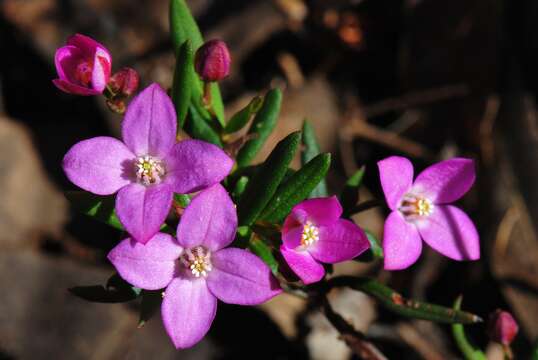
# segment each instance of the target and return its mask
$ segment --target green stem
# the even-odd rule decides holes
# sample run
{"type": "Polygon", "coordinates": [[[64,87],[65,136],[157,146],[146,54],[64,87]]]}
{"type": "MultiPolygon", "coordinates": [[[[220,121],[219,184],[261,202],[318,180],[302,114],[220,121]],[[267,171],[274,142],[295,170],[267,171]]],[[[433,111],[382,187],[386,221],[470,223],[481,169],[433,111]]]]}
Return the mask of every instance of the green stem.
{"type": "MultiPolygon", "coordinates": [[[[465,333],[463,324],[452,324],[452,331],[453,337],[459,349],[464,356],[466,360],[487,360],[483,352],[474,348],[474,347],[467,339],[465,333]]],[[[453,308],[455,311],[459,311],[461,307],[462,298],[463,297],[459,296],[454,303],[453,308]]]]}

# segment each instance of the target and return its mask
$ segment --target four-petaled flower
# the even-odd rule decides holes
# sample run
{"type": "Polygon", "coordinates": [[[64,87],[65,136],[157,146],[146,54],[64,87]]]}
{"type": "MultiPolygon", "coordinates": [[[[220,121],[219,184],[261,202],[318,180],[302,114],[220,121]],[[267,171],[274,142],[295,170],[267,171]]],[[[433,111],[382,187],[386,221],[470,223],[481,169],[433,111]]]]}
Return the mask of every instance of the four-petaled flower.
{"type": "Polygon", "coordinates": [[[158,232],[170,209],[174,192],[182,194],[198,191],[220,182],[230,171],[234,161],[216,146],[199,140],[186,140],[176,143],[176,133],[177,125],[174,107],[170,99],[158,84],[152,84],[130,102],[122,126],[123,142],[111,137],[98,137],[79,142],[70,149],[63,159],[63,168],[68,178],[75,184],[85,190],[100,195],[109,195],[118,191],[115,208],[120,221],[133,238],[140,242],[145,243],[158,232]]]}
{"type": "Polygon", "coordinates": [[[261,259],[245,250],[237,248],[225,248],[233,241],[237,227],[236,209],[226,191],[219,183],[198,194],[186,209],[181,218],[177,231],[177,240],[168,234],[158,233],[148,244],[144,245],[130,239],[124,240],[111,251],[108,256],[122,278],[141,289],[155,290],[166,288],[161,310],[163,322],[168,333],[177,348],[186,348],[192,346],[202,339],[209,329],[216,313],[217,299],[229,304],[250,305],[259,304],[280,293],[281,289],[269,268],[261,259]]]}
{"type": "Polygon", "coordinates": [[[336,263],[352,259],[369,248],[369,243],[363,230],[351,221],[344,219],[340,219],[342,208],[337,198],[335,196],[326,198],[318,198],[306,200],[295,206],[285,220],[282,231],[283,244],[280,249],[284,258],[293,271],[298,275],[306,285],[321,280],[325,273],[322,263],[336,263]]]}
{"type": "Polygon", "coordinates": [[[471,159],[455,158],[439,162],[427,168],[417,176],[413,183],[413,166],[407,158],[393,156],[378,162],[381,183],[388,206],[392,211],[385,222],[383,245],[385,269],[394,270],[407,268],[417,260],[422,250],[422,239],[435,250],[444,255],[455,260],[477,260],[480,256],[479,237],[474,225],[467,215],[458,208],[448,204],[459,199],[470,189],[475,179],[474,163],[471,159]]]}
{"type": "Polygon", "coordinates": [[[58,49],[55,55],[55,65],[59,78],[52,81],[61,90],[68,93],[80,95],[96,95],[103,92],[110,78],[112,58],[107,49],[101,44],[86,35],[76,34],[67,39],[67,45],[58,49]]]}

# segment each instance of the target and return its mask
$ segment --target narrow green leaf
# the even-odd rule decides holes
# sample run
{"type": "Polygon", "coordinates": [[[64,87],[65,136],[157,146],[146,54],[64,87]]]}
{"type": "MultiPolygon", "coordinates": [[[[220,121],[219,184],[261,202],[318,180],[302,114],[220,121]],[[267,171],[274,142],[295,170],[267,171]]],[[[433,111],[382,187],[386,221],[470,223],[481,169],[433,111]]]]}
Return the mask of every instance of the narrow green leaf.
{"type": "Polygon", "coordinates": [[[244,192],[248,183],[249,179],[249,178],[245,176],[241,176],[236,183],[233,191],[232,192],[232,198],[236,201],[239,199],[244,192]]]}
{"type": "Polygon", "coordinates": [[[278,270],[278,263],[273,254],[272,249],[257,236],[253,236],[249,242],[249,249],[255,254],[263,260],[270,268],[273,274],[277,276],[278,270]]]}
{"type": "Polygon", "coordinates": [[[156,314],[160,307],[162,302],[162,298],[163,290],[142,290],[141,297],[142,298],[140,308],[138,328],[140,328],[144,326],[146,322],[150,319],[156,314]]]}
{"type": "Polygon", "coordinates": [[[124,230],[114,210],[115,204],[114,196],[99,196],[83,191],[68,191],[64,194],[75,210],[94,218],[111,226],[119,230],[124,230]]]}
{"type": "Polygon", "coordinates": [[[258,112],[263,104],[263,99],[259,96],[255,96],[249,103],[249,104],[232,116],[224,129],[224,133],[229,134],[236,132],[240,130],[247,124],[251,117],[258,112]]]}
{"type": "MultiPolygon", "coordinates": [[[[303,144],[303,150],[301,154],[301,161],[302,165],[304,165],[311,160],[320,153],[320,149],[316,137],[315,131],[311,124],[306,120],[305,120],[302,128],[303,136],[302,140],[303,144]]],[[[328,196],[327,186],[325,179],[322,179],[317,186],[313,189],[311,193],[308,197],[310,198],[319,197],[324,197],[328,196]]]]}
{"type": "Polygon", "coordinates": [[[366,293],[374,297],[384,306],[391,311],[405,317],[428,320],[443,323],[456,323],[469,324],[481,322],[481,318],[474,314],[437,305],[404,298],[401,294],[371,278],[347,276],[341,276],[329,279],[327,283],[328,288],[346,286],[358,291],[366,293]]]}
{"type": "Polygon", "coordinates": [[[248,134],[253,134],[256,136],[245,143],[238,153],[236,160],[239,167],[243,167],[249,165],[264,144],[274,128],[278,119],[282,98],[282,92],[278,89],[272,89],[266,95],[261,109],[257,113],[249,129],[248,134]]]}
{"type": "Polygon", "coordinates": [[[193,55],[192,46],[190,40],[186,40],[179,48],[176,58],[176,64],[172,89],[172,98],[176,111],[177,115],[178,129],[183,127],[191,100],[192,89],[193,85],[193,55]]]}
{"type": "Polygon", "coordinates": [[[191,199],[189,195],[185,194],[179,194],[175,193],[174,195],[174,199],[181,207],[186,208],[190,203],[191,199]]]}
{"type": "MultiPolygon", "coordinates": [[[[204,41],[200,31],[185,1],[186,0],[170,0],[169,7],[169,11],[170,33],[175,53],[178,54],[179,48],[185,41],[190,40],[194,52],[203,45],[204,41]]],[[[215,83],[211,85],[211,92],[212,108],[221,125],[224,126],[224,107],[218,85],[215,83]]],[[[203,84],[193,68],[191,73],[192,79],[192,92],[193,98],[201,99],[203,92],[203,84]]]]}
{"type": "Polygon", "coordinates": [[[370,244],[370,248],[366,251],[362,253],[359,257],[354,259],[361,262],[370,262],[376,260],[383,259],[384,255],[383,254],[383,250],[379,241],[370,231],[363,229],[365,233],[370,244]]]}
{"type": "Polygon", "coordinates": [[[340,196],[340,201],[344,210],[344,215],[345,217],[349,216],[351,211],[358,202],[359,188],[362,183],[364,177],[365,171],[365,166],[363,166],[355,172],[347,181],[345,186],[340,196]]]}
{"type": "Polygon", "coordinates": [[[313,190],[325,176],[330,167],[331,157],[329,153],[318,155],[312,159],[280,185],[277,190],[260,216],[261,219],[270,222],[280,222],[288,215],[294,205],[307,198],[313,190]]]}
{"type": "Polygon", "coordinates": [[[191,104],[189,114],[190,114],[185,125],[185,131],[196,139],[200,139],[214,144],[222,148],[222,143],[219,136],[215,130],[203,119],[198,110],[195,106],[191,104]]]}
{"type": "Polygon", "coordinates": [[[130,301],[136,299],[141,293],[142,290],[129,284],[122,279],[115,273],[108,281],[106,286],[101,285],[85,286],[80,286],[67,289],[74,295],[90,302],[109,303],[118,303],[130,301]]]}
{"type": "Polygon", "coordinates": [[[301,132],[295,132],[290,134],[278,143],[261,167],[251,179],[248,183],[244,193],[238,205],[238,210],[239,224],[249,226],[253,224],[272,197],[286,174],[290,163],[293,158],[299,144],[301,136],[301,132]]]}
{"type": "MultiPolygon", "coordinates": [[[[466,360],[487,360],[485,354],[480,350],[475,348],[467,339],[464,328],[463,324],[452,324],[452,331],[453,337],[458,347],[464,356],[466,360]]],[[[453,308],[454,311],[459,311],[461,307],[462,296],[459,296],[454,303],[453,308]]]]}

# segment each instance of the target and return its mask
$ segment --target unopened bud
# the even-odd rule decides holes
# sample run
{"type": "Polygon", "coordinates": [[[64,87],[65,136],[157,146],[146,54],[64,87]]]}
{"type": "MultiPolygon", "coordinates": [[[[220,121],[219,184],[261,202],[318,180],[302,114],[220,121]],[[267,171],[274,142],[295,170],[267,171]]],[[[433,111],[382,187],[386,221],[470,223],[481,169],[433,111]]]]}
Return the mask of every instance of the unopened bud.
{"type": "Polygon", "coordinates": [[[220,40],[210,40],[197,50],[195,57],[195,70],[204,82],[212,82],[219,81],[228,76],[231,62],[229,51],[225,43],[220,40]]]}
{"type": "Polygon", "coordinates": [[[493,313],[490,316],[488,327],[488,332],[491,340],[502,344],[506,346],[510,344],[517,334],[518,330],[518,324],[509,312],[503,311],[498,309],[493,313]]]}
{"type": "Polygon", "coordinates": [[[128,97],[134,94],[138,88],[139,84],[139,76],[137,72],[133,68],[124,67],[119,71],[112,75],[109,81],[108,85],[109,89],[113,92],[115,96],[124,97],[128,97]]]}

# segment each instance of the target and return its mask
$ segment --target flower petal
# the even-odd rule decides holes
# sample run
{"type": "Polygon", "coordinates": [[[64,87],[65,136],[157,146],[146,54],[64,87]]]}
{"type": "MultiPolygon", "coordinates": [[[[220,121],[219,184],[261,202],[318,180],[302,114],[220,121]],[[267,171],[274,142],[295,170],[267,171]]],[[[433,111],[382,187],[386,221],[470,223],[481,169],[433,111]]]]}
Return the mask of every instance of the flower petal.
{"type": "Polygon", "coordinates": [[[283,244],[280,248],[281,253],[289,266],[294,272],[305,284],[309,284],[317,282],[321,280],[325,273],[324,267],[311,256],[308,251],[297,251],[292,249],[288,249],[283,244]]]}
{"type": "Polygon", "coordinates": [[[434,249],[444,255],[455,260],[476,260],[480,258],[480,251],[479,236],[473,223],[465,213],[457,207],[449,205],[441,205],[435,207],[433,213],[423,221],[417,223],[418,230],[424,241],[434,249]]]}
{"type": "Polygon", "coordinates": [[[416,194],[423,194],[429,199],[435,203],[440,204],[444,204],[456,201],[460,198],[468,191],[475,181],[475,172],[474,161],[470,159],[460,158],[455,158],[442,161],[427,168],[418,175],[414,183],[412,192],[416,194]]]}
{"type": "Polygon", "coordinates": [[[413,182],[413,166],[407,158],[396,156],[392,156],[380,161],[377,163],[380,175],[380,179],[383,191],[388,205],[391,210],[396,210],[397,207],[402,197],[411,189],[413,182]]]}
{"type": "Polygon", "coordinates": [[[137,183],[133,183],[121,189],[117,194],[115,207],[119,220],[132,237],[138,241],[145,244],[157,233],[164,222],[168,214],[172,204],[173,193],[168,185],[162,184],[147,187],[137,183]]]}
{"type": "Polygon", "coordinates": [[[67,41],[67,45],[74,46],[80,49],[84,56],[90,59],[92,59],[95,53],[99,50],[103,53],[107,60],[111,63],[111,57],[109,51],[105,47],[105,46],[91,38],[85,35],[79,34],[78,33],[71,36],[67,41]]]}
{"type": "Polygon", "coordinates": [[[217,298],[226,303],[242,305],[256,305],[264,302],[281,293],[282,291],[278,283],[271,273],[270,268],[259,258],[246,250],[235,248],[228,248],[217,251],[211,255],[211,261],[214,269],[208,274],[207,283],[209,289],[217,298]]]}
{"type": "Polygon", "coordinates": [[[388,217],[385,222],[383,239],[384,267],[387,270],[397,270],[404,269],[415,263],[422,251],[422,241],[415,225],[406,221],[399,212],[393,211],[388,217]]]}
{"type": "Polygon", "coordinates": [[[333,197],[315,198],[304,200],[293,208],[292,212],[297,219],[304,218],[306,212],[307,220],[313,221],[315,226],[330,225],[339,219],[343,210],[336,196],[332,196],[333,197]]]}
{"type": "Polygon", "coordinates": [[[94,89],[87,88],[79,85],[74,84],[62,79],[55,79],[51,82],[59,89],[67,93],[84,96],[91,96],[100,94],[101,92],[94,89]]]}
{"type": "Polygon", "coordinates": [[[98,48],[95,54],[94,59],[92,75],[92,87],[97,91],[102,92],[105,88],[110,78],[111,70],[111,64],[107,56],[106,52],[99,48],[98,48]]]}
{"type": "Polygon", "coordinates": [[[191,347],[201,340],[208,331],[215,317],[217,306],[217,298],[208,290],[205,279],[197,279],[193,280],[180,278],[175,278],[169,285],[166,290],[161,309],[164,326],[167,332],[177,349],[183,349],[191,347]]]}
{"type": "Polygon", "coordinates": [[[156,290],[164,288],[171,282],[175,275],[176,267],[176,262],[183,250],[172,236],[164,233],[157,233],[146,246],[130,238],[125,239],[121,242],[109,252],[108,258],[115,267],[121,277],[131,284],[140,288],[148,290],[156,290]]]}
{"type": "Polygon", "coordinates": [[[98,195],[106,195],[113,194],[121,188],[131,183],[132,176],[131,175],[134,158],[134,156],[122,142],[112,137],[97,137],[76,143],[67,153],[63,158],[62,166],[67,176],[71,182],[83,189],[98,195]]]}
{"type": "Polygon", "coordinates": [[[175,109],[170,99],[164,90],[158,84],[153,83],[137,95],[129,104],[122,125],[122,134],[125,144],[138,156],[142,156],[149,155],[157,157],[162,160],[166,157],[175,143],[177,126],[175,109]]]}
{"type": "Polygon", "coordinates": [[[176,193],[184,194],[185,193],[195,192],[220,182],[228,175],[233,166],[233,160],[220,148],[212,144],[198,140],[184,140],[174,145],[165,161],[167,168],[167,176],[165,181],[171,185],[176,193]]]}
{"type": "Polygon", "coordinates": [[[300,246],[301,246],[302,235],[303,231],[303,226],[301,225],[302,226],[297,226],[286,230],[282,229],[282,240],[285,246],[289,249],[294,249],[300,246]]]}
{"type": "Polygon", "coordinates": [[[336,263],[353,259],[369,248],[370,244],[363,230],[350,220],[341,219],[332,226],[324,226],[319,228],[319,240],[311,245],[307,249],[314,259],[326,263],[336,263]]]}
{"type": "Polygon", "coordinates": [[[80,62],[84,60],[81,50],[74,46],[65,46],[58,49],[55,54],[55,65],[59,78],[64,81],[70,83],[74,84],[78,83],[75,79],[75,73],[80,62]]]}
{"type": "Polygon", "coordinates": [[[188,248],[202,245],[211,251],[216,251],[228,245],[233,241],[237,227],[237,219],[236,208],[225,189],[219,184],[217,184],[199,193],[191,202],[182,215],[177,231],[177,237],[179,242],[183,247],[188,248]]]}

